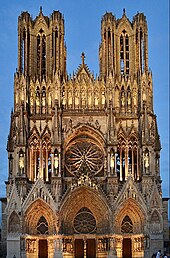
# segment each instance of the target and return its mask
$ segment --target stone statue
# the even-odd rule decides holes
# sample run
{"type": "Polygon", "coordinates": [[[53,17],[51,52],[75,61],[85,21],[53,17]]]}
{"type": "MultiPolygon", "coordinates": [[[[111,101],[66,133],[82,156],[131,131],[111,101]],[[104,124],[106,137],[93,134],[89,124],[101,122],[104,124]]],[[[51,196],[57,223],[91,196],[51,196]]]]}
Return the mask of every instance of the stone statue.
{"type": "Polygon", "coordinates": [[[42,106],[45,106],[45,96],[43,96],[42,99],[42,106]]]}
{"type": "Polygon", "coordinates": [[[20,153],[19,162],[19,167],[22,171],[24,167],[24,158],[23,153],[20,153]]]}
{"type": "Polygon", "coordinates": [[[54,168],[57,169],[59,164],[59,159],[58,155],[55,154],[54,157],[54,168]]]}
{"type": "Polygon", "coordinates": [[[146,94],[144,90],[143,95],[143,101],[146,101],[146,94]]]}
{"type": "Polygon", "coordinates": [[[110,160],[110,167],[113,168],[114,168],[114,154],[112,152],[110,160]]]}
{"type": "Polygon", "coordinates": [[[144,155],[144,163],[146,170],[149,166],[149,153],[147,151],[144,155]]]}
{"type": "Polygon", "coordinates": [[[130,92],[128,92],[128,96],[127,103],[129,107],[131,104],[131,99],[130,92]]]}
{"type": "Polygon", "coordinates": [[[135,90],[133,97],[134,106],[138,105],[137,104],[137,95],[135,90]]]}
{"type": "Polygon", "coordinates": [[[122,107],[126,106],[125,105],[125,94],[126,93],[122,92],[121,101],[122,107]]]}
{"type": "Polygon", "coordinates": [[[51,106],[51,92],[49,92],[48,99],[48,105],[51,106]]]}

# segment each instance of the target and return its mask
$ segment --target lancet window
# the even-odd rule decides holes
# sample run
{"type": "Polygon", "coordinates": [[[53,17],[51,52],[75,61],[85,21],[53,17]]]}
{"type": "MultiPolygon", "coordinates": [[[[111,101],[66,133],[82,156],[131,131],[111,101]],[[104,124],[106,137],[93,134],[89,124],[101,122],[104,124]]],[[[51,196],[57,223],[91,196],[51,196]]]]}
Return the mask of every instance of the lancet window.
{"type": "Polygon", "coordinates": [[[109,69],[111,69],[114,65],[114,34],[112,34],[110,28],[108,28],[108,33],[107,31],[108,37],[108,49],[109,65],[109,69]]]}
{"type": "MultiPolygon", "coordinates": [[[[49,94],[47,96],[46,88],[44,85],[41,89],[41,91],[39,86],[37,86],[35,93],[35,113],[38,114],[45,114],[49,109],[50,111],[51,105],[51,92],[47,93],[49,94]],[[48,110],[47,108],[48,106],[48,110]]],[[[30,100],[31,110],[33,113],[34,107],[34,96],[32,91],[31,93],[30,100]]]]}
{"type": "Polygon", "coordinates": [[[56,54],[58,51],[58,47],[57,45],[59,36],[58,29],[57,27],[56,27],[53,32],[52,39],[52,52],[53,60],[53,64],[54,68],[53,66],[54,72],[56,68],[56,54]]]}
{"type": "Polygon", "coordinates": [[[21,33],[20,44],[20,59],[19,57],[20,67],[21,71],[25,73],[26,72],[28,73],[29,60],[28,56],[29,57],[30,40],[30,33],[28,28],[24,27],[23,27],[20,32],[21,33]]]}
{"type": "Polygon", "coordinates": [[[38,137],[34,136],[31,141],[30,144],[29,152],[30,160],[30,170],[29,177],[31,181],[35,181],[37,178],[41,178],[45,181],[49,181],[51,177],[51,167],[52,169],[51,160],[51,150],[50,141],[48,136],[43,137],[43,139],[39,139],[38,137]]]}
{"type": "Polygon", "coordinates": [[[108,27],[107,30],[105,28],[104,34],[105,50],[105,55],[107,56],[105,56],[107,64],[109,69],[112,69],[114,66],[114,32],[113,34],[110,27],[108,27]]]}
{"type": "Polygon", "coordinates": [[[125,140],[125,138],[121,136],[119,139],[118,147],[116,155],[116,166],[117,176],[119,177],[120,181],[124,181],[129,177],[127,176],[131,176],[136,180],[140,179],[139,178],[138,163],[138,154],[137,141],[135,137],[131,137],[129,140],[125,140]]]}
{"type": "Polygon", "coordinates": [[[39,114],[40,112],[40,89],[37,85],[36,92],[36,114],[39,114]]]}
{"type": "Polygon", "coordinates": [[[24,27],[23,31],[22,40],[21,48],[22,52],[22,58],[21,56],[22,62],[22,71],[24,71],[25,67],[25,58],[26,44],[26,31],[24,27]]]}
{"type": "Polygon", "coordinates": [[[44,114],[46,110],[46,89],[44,85],[42,88],[42,96],[41,94],[42,98],[42,102],[41,100],[42,104],[42,113],[44,114]]]}
{"type": "Polygon", "coordinates": [[[43,165],[42,163],[43,168],[42,169],[43,173],[42,176],[45,181],[49,181],[51,178],[51,174],[52,164],[51,166],[52,161],[51,146],[50,147],[49,137],[47,136],[45,136],[42,141],[42,158],[43,162],[42,160],[43,165]]]}
{"type": "Polygon", "coordinates": [[[145,70],[144,69],[144,35],[141,27],[140,30],[140,55],[141,67],[141,71],[145,70]]]}
{"type": "Polygon", "coordinates": [[[122,86],[120,94],[120,105],[121,111],[125,112],[126,111],[131,111],[132,105],[132,98],[131,93],[130,86],[127,87],[127,90],[124,89],[124,86],[122,86]]]}
{"type": "Polygon", "coordinates": [[[46,71],[46,37],[43,30],[41,28],[37,37],[37,73],[40,77],[41,78],[45,77],[46,71]]]}
{"type": "Polygon", "coordinates": [[[121,35],[120,38],[120,70],[121,74],[125,74],[128,75],[129,73],[129,37],[126,31],[124,30],[123,30],[121,35]]]}

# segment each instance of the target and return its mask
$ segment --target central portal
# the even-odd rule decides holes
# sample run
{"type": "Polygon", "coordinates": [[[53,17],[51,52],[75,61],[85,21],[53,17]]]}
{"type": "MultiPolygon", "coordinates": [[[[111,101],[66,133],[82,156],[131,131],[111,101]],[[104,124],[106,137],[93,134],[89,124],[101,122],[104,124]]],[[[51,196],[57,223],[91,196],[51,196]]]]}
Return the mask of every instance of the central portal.
{"type": "Polygon", "coordinates": [[[76,239],[75,242],[75,258],[84,258],[85,251],[86,253],[86,258],[96,258],[96,243],[95,239],[87,239],[86,242],[82,239],[76,239]]]}
{"type": "Polygon", "coordinates": [[[86,244],[86,257],[89,258],[95,258],[96,256],[96,244],[95,239],[87,239],[86,244]]]}
{"type": "Polygon", "coordinates": [[[82,239],[76,239],[75,242],[75,258],[84,258],[84,240],[82,239]]]}

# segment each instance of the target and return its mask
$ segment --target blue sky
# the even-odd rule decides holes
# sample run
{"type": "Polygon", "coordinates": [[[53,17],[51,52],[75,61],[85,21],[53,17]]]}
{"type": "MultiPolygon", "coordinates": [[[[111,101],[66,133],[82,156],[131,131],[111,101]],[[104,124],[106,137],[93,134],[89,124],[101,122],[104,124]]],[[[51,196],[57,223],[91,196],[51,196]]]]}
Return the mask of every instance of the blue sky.
{"type": "Polygon", "coordinates": [[[90,0],[46,0],[42,1],[38,0],[35,1],[31,0],[0,0],[0,92],[0,173],[1,177],[0,184],[0,197],[5,197],[5,186],[4,182],[7,178],[8,161],[7,159],[6,146],[10,122],[10,113],[13,106],[13,85],[14,73],[17,67],[17,39],[17,27],[18,17],[22,11],[28,11],[34,19],[39,13],[40,6],[42,6],[44,15],[50,15],[54,10],[58,10],[64,14],[65,22],[65,39],[67,47],[67,71],[72,74],[81,62],[81,54],[84,50],[86,57],[86,62],[90,69],[94,74],[98,74],[99,67],[98,58],[98,51],[100,40],[101,18],[106,11],[111,12],[118,18],[122,17],[123,9],[125,7],[127,17],[132,21],[134,15],[138,12],[143,12],[147,19],[148,24],[149,62],[149,67],[151,68],[153,76],[154,100],[154,111],[157,116],[158,126],[162,146],[161,157],[161,175],[163,182],[162,186],[163,190],[163,197],[170,197],[169,182],[169,91],[169,0],[90,0]]]}

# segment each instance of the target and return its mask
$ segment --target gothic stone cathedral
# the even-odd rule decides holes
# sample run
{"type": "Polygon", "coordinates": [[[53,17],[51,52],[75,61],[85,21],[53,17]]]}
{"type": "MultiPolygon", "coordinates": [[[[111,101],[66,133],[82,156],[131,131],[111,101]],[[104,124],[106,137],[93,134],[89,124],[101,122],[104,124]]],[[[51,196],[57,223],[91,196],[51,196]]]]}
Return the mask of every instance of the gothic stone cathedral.
{"type": "Polygon", "coordinates": [[[137,258],[150,257],[153,252],[159,249],[164,250],[164,246],[168,240],[168,232],[167,199],[162,199],[159,158],[161,148],[156,119],[153,109],[153,93],[152,74],[148,68],[148,34],[146,18],[143,13],[137,13],[133,18],[132,23],[126,16],[125,10],[120,19],[116,19],[111,13],[107,13],[102,17],[101,26],[101,43],[99,49],[99,75],[95,79],[85,62],[85,54],[80,55],[82,60],[75,74],[68,76],[66,69],[66,48],[64,38],[64,17],[59,11],[54,11],[50,17],[44,16],[41,8],[38,16],[33,20],[28,12],[21,13],[18,20],[18,66],[14,79],[14,110],[11,115],[10,130],[7,147],[9,163],[9,173],[6,185],[6,199],[2,199],[3,203],[3,215],[2,242],[8,258],[19,257],[26,258],[67,258],[108,258],[137,258]]]}

